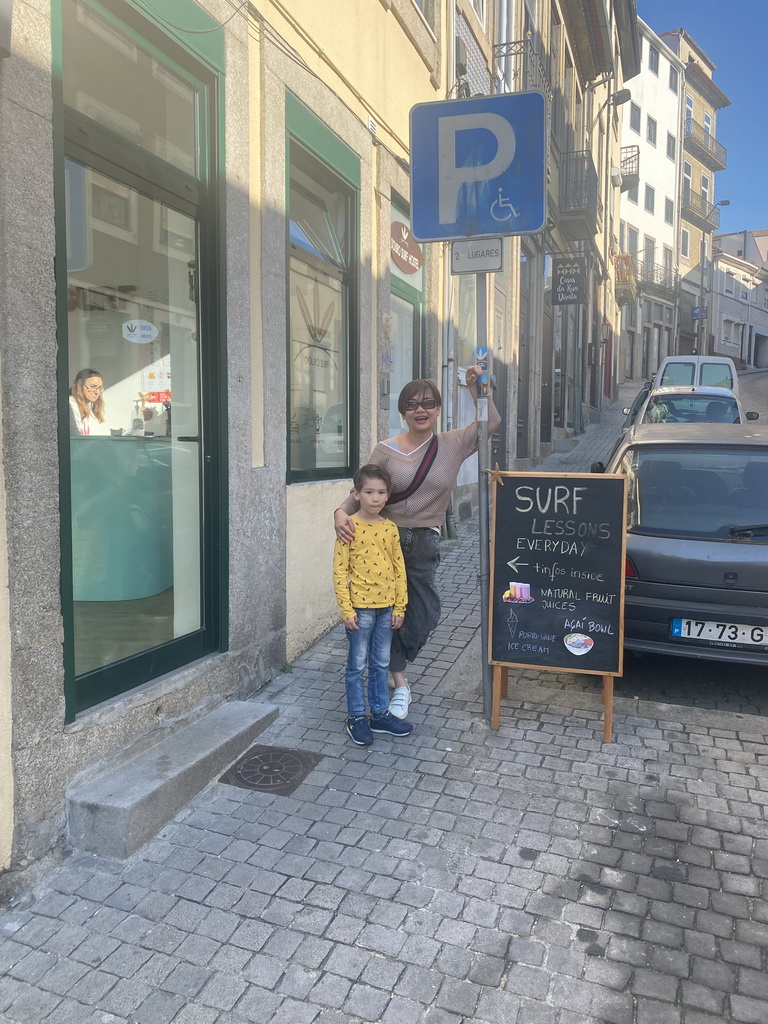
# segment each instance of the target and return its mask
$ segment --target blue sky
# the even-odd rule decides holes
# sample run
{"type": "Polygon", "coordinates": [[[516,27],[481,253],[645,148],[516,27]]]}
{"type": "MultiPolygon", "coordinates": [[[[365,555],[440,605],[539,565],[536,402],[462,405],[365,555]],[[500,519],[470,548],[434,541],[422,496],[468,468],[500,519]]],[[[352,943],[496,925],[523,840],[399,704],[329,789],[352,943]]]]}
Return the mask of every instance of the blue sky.
{"type": "Polygon", "coordinates": [[[715,176],[715,199],[729,199],[732,205],[721,209],[721,231],[768,228],[768,189],[765,93],[766,42],[768,38],[768,2],[764,0],[678,0],[637,0],[637,14],[657,33],[681,27],[694,39],[716,66],[714,80],[731,101],[731,106],[719,111],[717,117],[717,139],[726,147],[728,167],[715,176]]]}

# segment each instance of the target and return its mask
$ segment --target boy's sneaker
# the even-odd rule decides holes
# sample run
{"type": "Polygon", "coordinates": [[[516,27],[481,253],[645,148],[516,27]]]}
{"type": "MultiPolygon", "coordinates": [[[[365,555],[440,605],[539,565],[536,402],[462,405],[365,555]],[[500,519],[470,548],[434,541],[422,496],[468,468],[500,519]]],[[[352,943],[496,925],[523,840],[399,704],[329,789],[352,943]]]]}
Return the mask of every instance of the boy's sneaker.
{"type": "Polygon", "coordinates": [[[349,735],[355,744],[362,746],[367,746],[372,744],[374,739],[368,720],[365,716],[348,717],[346,728],[349,735]]]}
{"type": "Polygon", "coordinates": [[[398,686],[395,689],[388,708],[390,714],[396,718],[402,720],[406,718],[411,700],[411,692],[409,686],[398,686]]]}
{"type": "Polygon", "coordinates": [[[410,734],[413,729],[412,723],[401,721],[395,718],[388,710],[380,715],[372,717],[370,723],[370,730],[375,733],[383,733],[395,736],[405,736],[410,734]]]}

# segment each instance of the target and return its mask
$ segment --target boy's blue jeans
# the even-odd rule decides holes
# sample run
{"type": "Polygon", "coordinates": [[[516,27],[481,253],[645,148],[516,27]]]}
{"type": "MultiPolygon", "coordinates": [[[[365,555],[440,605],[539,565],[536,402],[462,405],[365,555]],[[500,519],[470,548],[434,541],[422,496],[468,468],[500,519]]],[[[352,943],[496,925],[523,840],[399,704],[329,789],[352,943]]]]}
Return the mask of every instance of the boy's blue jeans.
{"type": "Polygon", "coordinates": [[[389,701],[387,678],[392,634],[391,621],[393,607],[355,609],[359,630],[346,630],[349,646],[345,677],[346,697],[349,717],[358,717],[365,714],[365,695],[363,677],[367,665],[368,671],[368,703],[373,716],[379,716],[388,709],[389,701]]]}

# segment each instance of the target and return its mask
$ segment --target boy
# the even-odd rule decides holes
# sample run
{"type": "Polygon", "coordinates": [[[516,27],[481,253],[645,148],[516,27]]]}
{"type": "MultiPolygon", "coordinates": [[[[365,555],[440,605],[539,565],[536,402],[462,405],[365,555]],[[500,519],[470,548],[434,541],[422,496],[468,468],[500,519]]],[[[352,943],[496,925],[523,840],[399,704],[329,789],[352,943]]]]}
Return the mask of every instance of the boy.
{"type": "Polygon", "coordinates": [[[397,527],[381,515],[392,489],[387,469],[369,464],[360,468],[353,476],[353,494],[361,506],[355,514],[355,536],[350,543],[335,542],[333,562],[334,589],[347,633],[349,650],[345,674],[345,682],[348,716],[346,730],[357,745],[366,746],[372,744],[374,732],[403,736],[411,734],[412,724],[395,718],[388,710],[389,698],[387,679],[392,631],[402,626],[407,600],[406,576],[397,527]],[[365,714],[365,697],[363,679],[366,663],[368,668],[368,702],[371,714],[370,724],[365,714]]]}

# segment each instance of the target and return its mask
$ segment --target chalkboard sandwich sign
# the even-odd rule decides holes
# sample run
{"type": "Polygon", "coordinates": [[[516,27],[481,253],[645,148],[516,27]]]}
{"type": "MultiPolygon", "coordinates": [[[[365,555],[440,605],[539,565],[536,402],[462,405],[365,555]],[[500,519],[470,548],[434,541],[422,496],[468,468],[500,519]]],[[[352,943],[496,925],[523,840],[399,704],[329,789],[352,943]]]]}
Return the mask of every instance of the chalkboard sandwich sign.
{"type": "Polygon", "coordinates": [[[548,670],[602,675],[607,732],[610,737],[609,693],[612,707],[612,677],[622,675],[625,554],[626,478],[622,475],[493,472],[492,477],[492,515],[489,629],[489,659],[494,668],[491,726],[498,729],[501,693],[506,693],[507,667],[531,667],[548,670]]]}

